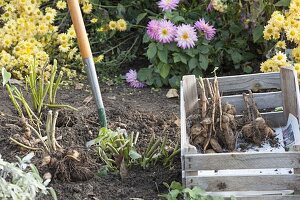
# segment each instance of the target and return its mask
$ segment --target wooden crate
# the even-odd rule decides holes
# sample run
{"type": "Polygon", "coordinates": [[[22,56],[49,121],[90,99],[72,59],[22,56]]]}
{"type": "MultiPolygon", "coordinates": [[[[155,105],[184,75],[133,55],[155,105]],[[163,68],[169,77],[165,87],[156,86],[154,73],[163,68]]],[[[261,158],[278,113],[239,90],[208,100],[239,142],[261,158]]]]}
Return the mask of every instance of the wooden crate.
{"type": "MultiPolygon", "coordinates": [[[[181,84],[181,149],[182,171],[183,184],[187,187],[198,186],[213,195],[219,195],[226,198],[233,194],[240,200],[300,200],[300,157],[299,146],[295,145],[293,149],[287,152],[277,153],[268,152],[268,153],[259,152],[204,154],[198,153],[196,147],[189,143],[189,137],[186,131],[186,118],[192,114],[199,113],[199,98],[197,90],[198,84],[194,75],[183,76],[181,84]],[[250,172],[262,169],[280,169],[282,168],[293,168],[292,173],[280,174],[262,174],[259,172],[250,172]],[[230,170],[235,173],[219,175],[216,173],[206,174],[202,172],[212,172],[212,170],[230,170]],[[250,173],[245,175],[245,170],[250,173]]],[[[270,112],[262,113],[263,116],[274,128],[286,125],[288,114],[289,112],[299,119],[299,88],[296,72],[290,68],[282,68],[280,73],[270,73],[246,75],[222,77],[218,78],[219,83],[220,93],[250,90],[255,91],[262,89],[269,89],[276,88],[282,91],[275,92],[255,93],[254,94],[258,109],[273,108],[283,106],[285,112],[270,112]]],[[[227,102],[236,106],[238,115],[244,108],[243,98],[242,95],[222,96],[222,102],[227,102]]]]}

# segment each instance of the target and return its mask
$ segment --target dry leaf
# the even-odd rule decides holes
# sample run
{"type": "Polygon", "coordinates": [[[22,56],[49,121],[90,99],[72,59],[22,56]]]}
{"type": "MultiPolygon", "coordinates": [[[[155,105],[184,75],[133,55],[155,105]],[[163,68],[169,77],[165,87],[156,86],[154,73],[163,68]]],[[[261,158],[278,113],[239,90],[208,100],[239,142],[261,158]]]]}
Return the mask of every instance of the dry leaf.
{"type": "Polygon", "coordinates": [[[76,83],[75,86],[75,90],[79,90],[83,89],[84,85],[85,84],[80,83],[76,83]]]}
{"type": "Polygon", "coordinates": [[[93,96],[89,96],[85,98],[83,102],[84,104],[88,104],[93,98],[93,96]]]}
{"type": "Polygon", "coordinates": [[[168,98],[172,98],[179,97],[177,90],[178,89],[171,89],[167,92],[166,97],[168,98]]]}

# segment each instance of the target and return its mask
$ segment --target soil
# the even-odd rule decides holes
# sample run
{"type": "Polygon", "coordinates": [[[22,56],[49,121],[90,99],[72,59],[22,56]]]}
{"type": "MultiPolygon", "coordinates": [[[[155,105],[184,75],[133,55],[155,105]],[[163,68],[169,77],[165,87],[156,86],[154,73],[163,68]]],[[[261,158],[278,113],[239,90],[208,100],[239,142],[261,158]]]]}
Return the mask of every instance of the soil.
{"type": "MultiPolygon", "coordinates": [[[[60,111],[57,126],[57,136],[63,138],[57,142],[65,148],[77,149],[80,152],[84,152],[89,159],[90,169],[92,172],[92,176],[89,180],[72,182],[64,180],[54,179],[50,184],[56,191],[58,199],[68,200],[95,199],[104,200],[108,199],[121,200],[125,200],[133,198],[139,198],[147,200],[159,199],[158,195],[167,191],[162,182],[181,181],[181,167],[179,155],[175,158],[172,168],[167,168],[159,164],[152,166],[145,170],[137,166],[130,168],[128,177],[122,180],[119,174],[114,174],[110,173],[105,176],[98,176],[97,173],[102,164],[100,160],[93,149],[86,149],[85,143],[93,139],[97,136],[99,129],[98,118],[94,102],[91,97],[91,92],[86,84],[81,85],[77,84],[60,90],[57,96],[57,103],[61,103],[68,104],[78,109],[78,111],[60,111]]],[[[114,129],[118,127],[124,128],[129,132],[139,132],[138,149],[143,151],[150,139],[152,133],[162,137],[167,135],[171,146],[179,142],[180,134],[178,121],[179,115],[179,99],[166,99],[167,88],[156,91],[149,88],[141,89],[132,89],[125,85],[114,86],[101,86],[102,94],[108,120],[108,127],[114,129]]],[[[5,160],[12,161],[16,161],[16,156],[22,157],[30,151],[22,150],[17,146],[9,141],[8,137],[17,134],[21,134],[21,130],[16,112],[10,101],[6,91],[2,87],[0,99],[0,153],[5,160]]],[[[42,152],[36,152],[33,162],[39,169],[42,175],[45,171],[45,167],[41,167],[42,152]]],[[[44,197],[40,199],[48,199],[44,197]]]]}

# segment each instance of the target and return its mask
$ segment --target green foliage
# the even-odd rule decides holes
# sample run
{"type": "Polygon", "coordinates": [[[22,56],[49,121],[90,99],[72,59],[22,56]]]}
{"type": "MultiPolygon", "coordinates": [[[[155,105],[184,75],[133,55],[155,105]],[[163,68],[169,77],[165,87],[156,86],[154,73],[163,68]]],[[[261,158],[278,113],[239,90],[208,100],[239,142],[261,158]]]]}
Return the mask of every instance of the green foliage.
{"type": "Polygon", "coordinates": [[[145,31],[145,26],[148,16],[156,10],[156,1],[142,0],[134,0],[136,1],[128,0],[113,1],[103,0],[92,0],[94,7],[91,15],[85,15],[85,19],[87,26],[87,30],[90,37],[91,46],[95,55],[104,55],[105,58],[102,62],[96,63],[96,70],[103,76],[107,76],[119,74],[122,70],[121,66],[125,65],[143,57],[143,49],[142,42],[145,31]],[[124,19],[127,23],[127,31],[109,30],[108,25],[110,21],[116,21],[119,19],[124,19]],[[98,22],[92,25],[89,21],[93,18],[97,18],[98,22]]]}
{"type": "MultiPolygon", "coordinates": [[[[189,200],[223,200],[225,199],[221,197],[211,196],[206,194],[206,192],[198,187],[193,187],[192,189],[188,188],[184,188],[179,182],[174,181],[170,184],[172,185],[169,185],[166,183],[163,184],[168,188],[169,192],[168,194],[164,194],[160,195],[159,196],[167,200],[184,200],[182,199],[189,200]]],[[[236,200],[236,198],[235,197],[231,197],[231,200],[236,200]]]]}
{"type": "Polygon", "coordinates": [[[56,95],[58,89],[61,83],[63,72],[59,73],[58,77],[56,79],[57,67],[57,62],[58,61],[54,60],[54,64],[52,68],[49,81],[45,81],[43,77],[43,70],[38,76],[38,69],[34,65],[30,67],[30,71],[29,76],[26,76],[25,81],[27,87],[26,88],[27,92],[29,92],[31,96],[32,108],[31,107],[28,99],[26,99],[21,90],[14,86],[9,83],[9,81],[11,74],[7,72],[5,68],[2,68],[3,86],[6,86],[9,96],[17,111],[20,117],[24,116],[23,110],[21,108],[20,103],[24,108],[25,112],[31,121],[39,121],[39,117],[44,107],[53,108],[67,108],[71,109],[76,110],[76,109],[68,105],[58,104],[55,103],[56,95]],[[46,97],[48,97],[48,101],[46,104],[46,97]]]}
{"type": "MultiPolygon", "coordinates": [[[[161,44],[152,40],[145,34],[143,41],[148,44],[145,54],[151,63],[150,67],[141,69],[138,73],[138,77],[140,81],[144,81],[149,85],[160,87],[164,85],[170,85],[173,87],[179,87],[179,81],[182,75],[189,74],[194,74],[197,76],[202,76],[208,74],[218,66],[220,73],[229,71],[238,70],[241,72],[250,73],[252,72],[256,62],[263,52],[267,51],[269,47],[263,43],[263,31],[265,23],[275,8],[274,3],[277,1],[262,0],[257,2],[241,1],[226,1],[228,6],[226,12],[221,13],[215,10],[208,12],[206,9],[210,1],[206,1],[198,2],[194,1],[188,2],[181,2],[176,11],[156,14],[151,14],[148,19],[159,19],[164,18],[170,20],[176,25],[183,24],[192,24],[202,17],[217,29],[217,36],[211,41],[207,41],[201,36],[193,49],[180,49],[174,43],[168,44],[161,44]]],[[[280,1],[276,5],[287,6],[286,1],[280,1]]]]}
{"type": "Polygon", "coordinates": [[[138,138],[138,134],[134,135],[133,133],[128,136],[126,132],[118,131],[113,131],[109,129],[105,128],[101,128],[97,138],[92,143],[98,145],[97,151],[100,158],[107,166],[109,170],[114,171],[120,169],[121,165],[125,165],[127,167],[134,163],[138,159],[142,156],[136,152],[135,146],[138,138]]]}
{"type": "Polygon", "coordinates": [[[97,152],[100,158],[106,165],[103,169],[99,171],[99,175],[103,175],[107,173],[107,170],[111,171],[115,171],[120,170],[125,167],[127,168],[133,165],[138,165],[144,168],[144,169],[158,162],[162,162],[164,166],[169,167],[172,165],[174,157],[180,152],[178,143],[173,150],[174,151],[170,151],[171,148],[167,146],[167,138],[162,139],[160,138],[156,138],[153,134],[145,152],[141,153],[137,151],[136,146],[138,139],[139,134],[132,133],[128,135],[126,131],[121,129],[115,131],[105,128],[101,128],[98,137],[92,141],[88,142],[87,146],[96,145],[97,147],[97,152]]]}
{"type": "Polygon", "coordinates": [[[33,200],[38,197],[42,197],[46,195],[51,194],[53,199],[56,200],[57,198],[54,189],[46,186],[50,182],[47,180],[43,182],[43,179],[41,178],[37,169],[33,164],[30,164],[30,161],[34,154],[30,153],[22,159],[18,158],[19,163],[10,163],[3,160],[0,154],[0,198],[4,200],[9,199],[18,200],[22,199],[23,200],[33,200]]]}

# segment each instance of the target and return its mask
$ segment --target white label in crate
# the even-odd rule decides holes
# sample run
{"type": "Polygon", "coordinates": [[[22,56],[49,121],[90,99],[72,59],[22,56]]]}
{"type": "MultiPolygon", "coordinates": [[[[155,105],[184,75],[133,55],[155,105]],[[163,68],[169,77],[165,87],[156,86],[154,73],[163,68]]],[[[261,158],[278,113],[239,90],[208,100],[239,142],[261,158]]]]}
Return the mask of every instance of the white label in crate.
{"type": "Polygon", "coordinates": [[[282,128],[283,142],[285,147],[289,148],[293,146],[291,145],[299,145],[300,143],[300,139],[299,126],[297,118],[291,114],[289,114],[289,116],[288,121],[286,126],[282,128]]]}

